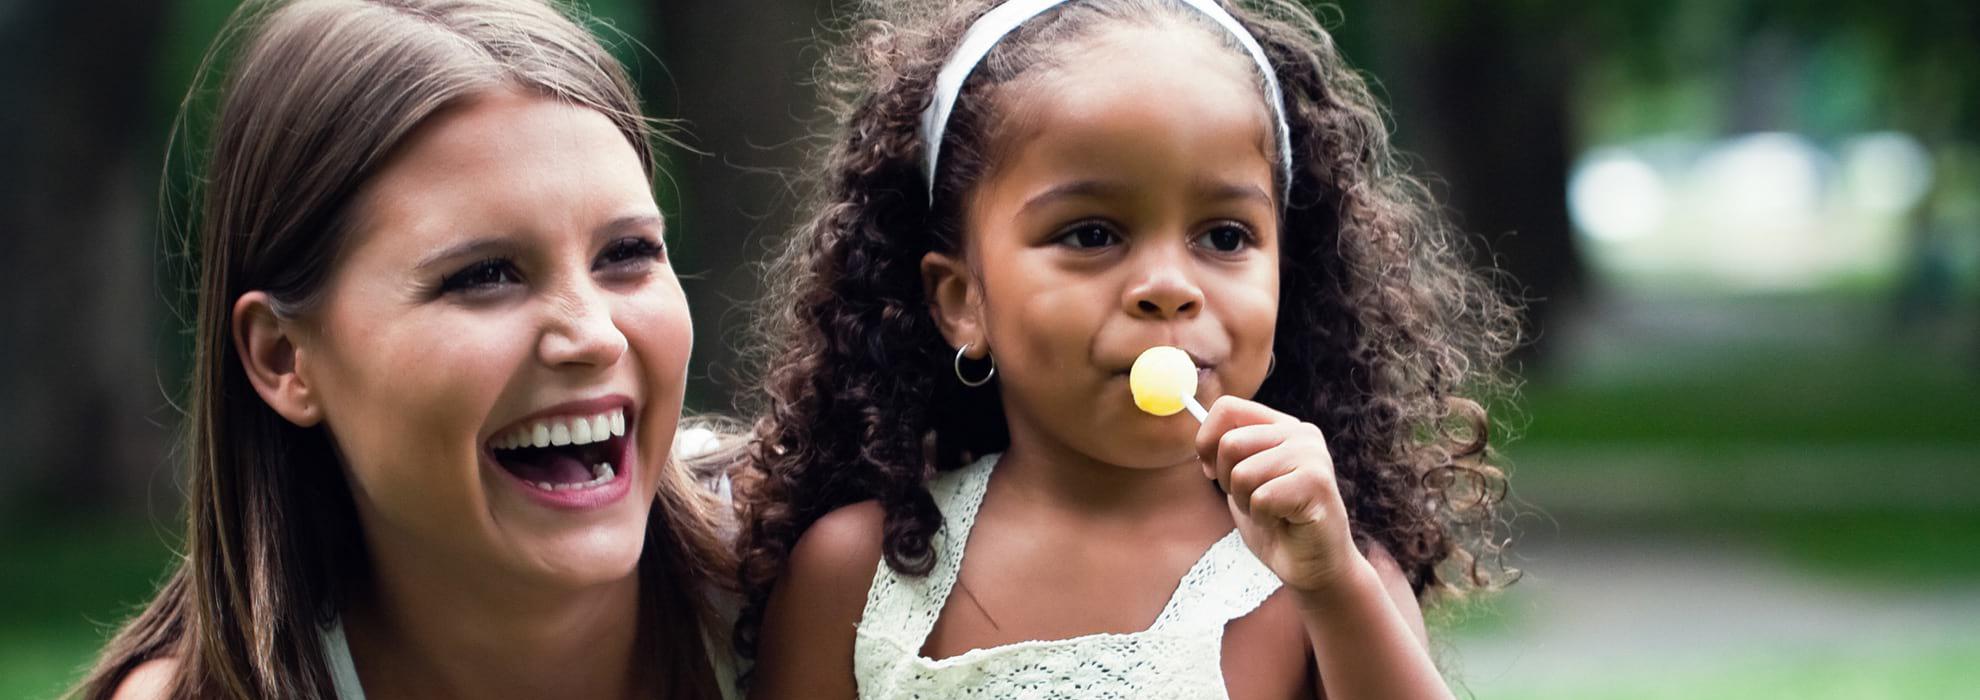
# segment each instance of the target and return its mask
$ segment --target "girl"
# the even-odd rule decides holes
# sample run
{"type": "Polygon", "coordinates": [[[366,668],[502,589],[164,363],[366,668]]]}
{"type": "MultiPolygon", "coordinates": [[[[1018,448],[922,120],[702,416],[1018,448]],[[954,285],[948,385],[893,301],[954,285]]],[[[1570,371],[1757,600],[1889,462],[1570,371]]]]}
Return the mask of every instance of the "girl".
{"type": "Polygon", "coordinates": [[[704,584],[729,577],[718,506],[668,455],[681,411],[691,332],[683,294],[669,266],[652,189],[652,133],[621,66],[581,27],[538,0],[301,0],[240,10],[223,36],[247,37],[231,62],[201,182],[197,358],[188,423],[189,519],[184,558],[148,607],[117,634],[77,693],[85,697],[716,697],[718,689],[702,631],[712,625],[704,584]]]}
{"type": "Polygon", "coordinates": [[[778,264],[766,378],[768,399],[744,487],[743,582],[748,599],[738,641],[757,656],[751,697],[1447,697],[1427,650],[1419,600],[1437,591],[1489,584],[1479,564],[1504,477],[1484,462],[1485,414],[1459,392],[1494,387],[1497,363],[1514,342],[1513,313],[1467,265],[1460,238],[1438,221],[1420,186],[1397,169],[1377,107],[1311,15],[1290,0],[1230,8],[1208,0],[1092,0],[935,3],[880,1],[831,82],[845,109],[825,158],[817,213],[778,264]],[[1127,370],[1144,348],[1178,345],[1198,364],[1207,418],[1142,414],[1129,397],[1127,370]]]}

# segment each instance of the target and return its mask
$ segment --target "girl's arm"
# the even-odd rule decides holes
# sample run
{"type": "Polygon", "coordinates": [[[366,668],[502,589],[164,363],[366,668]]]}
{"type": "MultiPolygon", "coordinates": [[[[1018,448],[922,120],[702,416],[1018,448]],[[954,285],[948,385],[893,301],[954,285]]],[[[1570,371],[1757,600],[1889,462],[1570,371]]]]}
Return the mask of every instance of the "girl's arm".
{"type": "Polygon", "coordinates": [[[1452,697],[1428,654],[1428,638],[1420,607],[1403,571],[1380,545],[1374,545],[1366,558],[1368,570],[1328,592],[1294,591],[1321,682],[1320,698],[1445,698],[1452,697]]]}
{"type": "Polygon", "coordinates": [[[793,551],[786,571],[773,589],[759,633],[755,667],[749,680],[750,700],[774,700],[784,698],[852,699],[858,695],[853,666],[855,628],[864,610],[866,597],[881,557],[883,511],[875,501],[840,508],[819,519],[801,536],[793,551]]]}
{"type": "Polygon", "coordinates": [[[1399,568],[1386,551],[1377,550],[1365,558],[1354,545],[1325,439],[1316,427],[1258,403],[1227,396],[1216,400],[1198,434],[1197,446],[1207,474],[1224,488],[1232,515],[1247,546],[1294,592],[1321,679],[1318,696],[1338,700],[1373,698],[1452,698],[1429,655],[1418,609],[1399,568]]]}

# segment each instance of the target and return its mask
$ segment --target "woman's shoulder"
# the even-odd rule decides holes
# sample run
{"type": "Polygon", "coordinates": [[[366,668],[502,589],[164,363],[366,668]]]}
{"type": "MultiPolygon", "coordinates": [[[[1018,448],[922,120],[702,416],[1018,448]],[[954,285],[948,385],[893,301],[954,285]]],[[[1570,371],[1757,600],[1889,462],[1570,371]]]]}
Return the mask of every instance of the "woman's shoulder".
{"type": "Polygon", "coordinates": [[[180,665],[179,659],[171,657],[159,657],[141,663],[124,676],[111,696],[112,700],[151,700],[169,697],[180,665]]]}

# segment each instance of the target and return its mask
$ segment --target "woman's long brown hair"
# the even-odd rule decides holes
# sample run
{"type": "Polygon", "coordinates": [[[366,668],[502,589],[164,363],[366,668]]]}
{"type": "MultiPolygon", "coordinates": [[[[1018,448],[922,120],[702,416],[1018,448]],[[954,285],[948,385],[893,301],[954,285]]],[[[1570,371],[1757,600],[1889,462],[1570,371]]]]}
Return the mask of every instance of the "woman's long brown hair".
{"type": "MultiPolygon", "coordinates": [[[[303,314],[316,305],[347,236],[354,195],[399,143],[429,116],[474,94],[498,88],[528,91],[599,111],[613,120],[652,175],[654,124],[643,116],[624,68],[571,16],[539,0],[252,0],[235,13],[209,52],[184,106],[174,138],[198,103],[201,86],[228,65],[195,199],[198,277],[195,354],[183,451],[187,458],[187,520],[183,557],[151,602],[113,637],[74,696],[109,698],[132,669],[155,658],[177,661],[172,697],[334,698],[318,633],[369,573],[352,496],[325,427],[301,428],[276,415],[252,390],[230,336],[230,308],[248,290],[266,290],[280,315],[303,314]]],[[[721,542],[722,510],[683,469],[668,469],[653,507],[641,562],[640,631],[668,697],[714,697],[717,691],[701,637],[712,618],[700,582],[727,582],[733,556],[721,542]]]]}

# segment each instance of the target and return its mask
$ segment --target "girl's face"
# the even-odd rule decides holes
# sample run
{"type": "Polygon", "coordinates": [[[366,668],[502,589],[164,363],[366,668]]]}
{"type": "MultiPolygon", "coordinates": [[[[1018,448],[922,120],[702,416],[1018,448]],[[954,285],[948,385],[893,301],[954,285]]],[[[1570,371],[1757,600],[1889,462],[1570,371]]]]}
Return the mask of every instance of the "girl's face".
{"type": "Polygon", "coordinates": [[[1138,411],[1129,394],[1127,372],[1139,353],[1153,345],[1177,345],[1201,367],[1198,398],[1206,404],[1220,394],[1252,396],[1268,371],[1278,302],[1279,236],[1270,117],[1248,61],[1199,30],[1172,27],[1117,29],[1094,38],[1056,64],[1009,87],[1000,97],[1006,120],[994,128],[990,167],[966,206],[966,263],[959,266],[938,253],[925,265],[952,344],[974,343],[972,356],[986,344],[995,359],[1014,442],[1031,439],[1113,465],[1156,468],[1192,459],[1195,423],[1186,413],[1159,418],[1138,411]]]}
{"type": "Polygon", "coordinates": [[[506,91],[480,96],[428,119],[393,155],[359,195],[352,238],[328,283],[324,305],[309,317],[296,349],[296,371],[317,395],[349,479],[368,542],[381,566],[417,562],[510,580],[574,587],[626,578],[642,550],[648,514],[678,421],[692,333],[685,300],[662,247],[663,222],[634,148],[605,115],[556,100],[506,91]]]}

